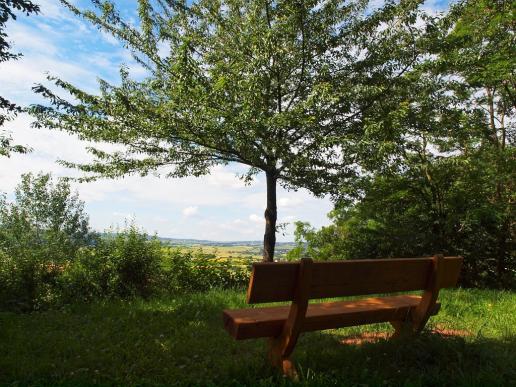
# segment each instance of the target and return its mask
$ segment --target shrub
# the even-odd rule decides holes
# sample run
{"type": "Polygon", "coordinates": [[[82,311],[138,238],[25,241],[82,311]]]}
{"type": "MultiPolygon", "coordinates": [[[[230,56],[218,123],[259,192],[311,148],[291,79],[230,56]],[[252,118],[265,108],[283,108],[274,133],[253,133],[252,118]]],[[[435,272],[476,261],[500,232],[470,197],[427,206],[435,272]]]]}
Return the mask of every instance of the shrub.
{"type": "Polygon", "coordinates": [[[148,297],[158,294],[168,293],[201,292],[216,288],[233,288],[245,286],[249,278],[249,268],[234,265],[228,260],[219,260],[213,255],[204,253],[200,250],[194,253],[164,247],[157,238],[151,238],[133,226],[125,230],[109,234],[98,242],[97,246],[82,249],[76,260],[73,261],[59,277],[61,301],[65,303],[83,302],[101,298],[117,298],[148,297]]]}
{"type": "Polygon", "coordinates": [[[114,294],[122,297],[139,296],[146,297],[150,296],[159,284],[160,277],[162,272],[161,263],[162,254],[161,245],[157,238],[149,239],[147,234],[141,233],[132,225],[130,228],[123,232],[117,234],[113,237],[109,237],[103,240],[101,244],[97,247],[98,253],[105,259],[108,264],[109,268],[113,270],[110,281],[110,285],[114,294]]]}
{"type": "Polygon", "coordinates": [[[58,303],[58,295],[55,291],[58,278],[64,269],[62,265],[58,265],[51,261],[46,261],[37,255],[31,255],[30,251],[25,254],[13,257],[0,250],[0,308],[21,311],[34,310],[43,308],[58,303]]]}
{"type": "Polygon", "coordinates": [[[30,310],[42,308],[59,302],[59,294],[56,288],[60,277],[83,246],[92,245],[97,235],[89,231],[88,218],[83,209],[83,202],[79,200],[78,195],[71,192],[70,185],[64,180],[53,181],[50,174],[40,174],[36,176],[25,174],[16,189],[14,202],[8,203],[5,196],[0,196],[0,307],[18,310],[30,310]]]}
{"type": "Polygon", "coordinates": [[[148,235],[138,230],[135,226],[131,226],[125,230],[107,236],[99,240],[97,246],[83,249],[77,258],[60,278],[60,284],[63,295],[67,302],[78,300],[84,301],[96,298],[109,297],[128,298],[138,296],[148,298],[161,286],[163,271],[161,266],[162,256],[162,245],[156,238],[149,239],[148,235]]]}
{"type": "Polygon", "coordinates": [[[63,180],[54,185],[49,175],[26,175],[17,190],[15,203],[7,203],[4,197],[0,197],[0,308],[18,311],[28,311],[77,302],[86,302],[103,298],[116,298],[149,297],[157,293],[172,292],[204,291],[214,288],[230,288],[242,286],[247,282],[249,271],[244,267],[233,266],[228,260],[218,260],[213,254],[206,254],[201,250],[194,253],[165,248],[157,238],[152,238],[132,225],[121,231],[107,233],[102,237],[89,232],[82,204],[75,195],[71,196],[69,186],[63,180]]]}
{"type": "Polygon", "coordinates": [[[219,260],[212,254],[205,254],[201,249],[194,253],[190,252],[183,252],[178,249],[169,249],[165,259],[165,272],[166,282],[169,289],[176,292],[193,291],[206,291],[215,288],[235,288],[245,286],[249,279],[249,271],[247,267],[241,267],[234,265],[228,260],[219,260]]]}

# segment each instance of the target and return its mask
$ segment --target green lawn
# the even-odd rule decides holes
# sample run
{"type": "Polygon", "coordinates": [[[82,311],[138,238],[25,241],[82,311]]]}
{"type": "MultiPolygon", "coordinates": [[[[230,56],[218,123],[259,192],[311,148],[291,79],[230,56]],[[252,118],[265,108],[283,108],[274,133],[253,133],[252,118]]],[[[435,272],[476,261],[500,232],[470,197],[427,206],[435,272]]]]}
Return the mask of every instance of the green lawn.
{"type": "MultiPolygon", "coordinates": [[[[0,385],[46,385],[137,384],[242,385],[246,384],[265,385],[289,382],[276,374],[265,362],[265,340],[235,342],[222,329],[221,309],[244,306],[244,291],[212,291],[212,292],[151,301],[111,302],[69,307],[63,310],[23,314],[0,313],[0,385]]],[[[345,345],[340,342],[344,337],[365,332],[391,331],[385,324],[304,334],[293,356],[301,375],[301,384],[320,385],[403,385],[409,386],[464,385],[516,385],[516,293],[460,289],[441,292],[442,311],[432,319],[429,326],[470,332],[467,337],[448,337],[427,332],[415,340],[391,341],[386,340],[358,345],[345,345]]]]}

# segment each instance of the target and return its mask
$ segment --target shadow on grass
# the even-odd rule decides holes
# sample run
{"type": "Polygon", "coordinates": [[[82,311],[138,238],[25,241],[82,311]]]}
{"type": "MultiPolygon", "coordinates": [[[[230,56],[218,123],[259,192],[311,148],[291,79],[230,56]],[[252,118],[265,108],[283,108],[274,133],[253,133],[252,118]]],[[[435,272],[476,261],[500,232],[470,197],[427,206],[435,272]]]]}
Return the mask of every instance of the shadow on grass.
{"type": "MultiPolygon", "coordinates": [[[[169,300],[125,303],[108,303],[26,315],[0,313],[0,364],[0,384],[125,384],[254,385],[289,384],[267,365],[265,355],[265,340],[234,341],[222,328],[221,312],[224,308],[238,306],[241,300],[230,293],[213,293],[184,296],[169,300]]],[[[339,330],[306,334],[301,337],[293,358],[302,375],[301,384],[320,385],[350,385],[357,384],[380,385],[506,385],[516,380],[513,360],[516,356],[516,339],[497,340],[468,337],[449,337],[426,333],[412,340],[386,340],[358,345],[343,345],[342,340],[350,330],[339,330]]]]}
{"type": "Polygon", "coordinates": [[[391,385],[508,385],[516,382],[516,368],[513,360],[516,356],[516,336],[502,340],[446,335],[426,331],[417,337],[392,340],[380,338],[370,342],[366,341],[359,344],[348,344],[350,337],[340,332],[344,330],[329,332],[310,333],[302,337],[296,350],[295,360],[301,370],[305,380],[324,383],[338,380],[345,384],[391,385]]]}

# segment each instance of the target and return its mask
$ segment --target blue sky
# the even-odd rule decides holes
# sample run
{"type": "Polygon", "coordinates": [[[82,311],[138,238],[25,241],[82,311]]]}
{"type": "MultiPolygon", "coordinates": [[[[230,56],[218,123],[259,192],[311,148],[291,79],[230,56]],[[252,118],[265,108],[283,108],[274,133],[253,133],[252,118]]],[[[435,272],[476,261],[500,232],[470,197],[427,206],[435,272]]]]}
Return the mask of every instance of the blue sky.
{"type": "MultiPolygon", "coordinates": [[[[147,231],[168,237],[206,239],[225,241],[248,240],[259,240],[263,237],[265,197],[264,176],[260,176],[248,187],[235,176],[243,171],[239,165],[215,168],[210,175],[198,178],[167,179],[154,176],[140,177],[134,176],[117,180],[105,180],[89,183],[73,183],[85,203],[92,227],[99,231],[132,220],[147,231]]],[[[33,0],[41,6],[41,15],[26,17],[21,15],[17,21],[8,23],[7,33],[14,46],[14,50],[24,55],[20,60],[0,63],[0,94],[22,105],[41,102],[31,91],[33,84],[43,82],[47,71],[92,92],[97,91],[97,77],[116,82],[119,67],[124,63],[134,77],[142,77],[146,73],[113,38],[79,19],[61,6],[57,0],[33,0]]],[[[85,161],[90,159],[84,148],[86,144],[64,133],[42,129],[38,130],[29,128],[31,118],[21,114],[16,120],[7,123],[6,128],[12,132],[15,142],[31,146],[35,150],[27,155],[15,155],[0,160],[0,192],[6,192],[10,198],[22,172],[51,172],[56,176],[78,176],[76,171],[66,169],[57,164],[55,160],[85,161]]],[[[285,235],[277,235],[280,241],[292,241],[292,222],[300,219],[318,227],[329,223],[326,214],[333,208],[328,198],[317,199],[306,191],[290,192],[280,189],[278,193],[279,221],[291,223],[285,235]]],[[[436,12],[447,8],[448,0],[430,0],[425,3],[426,9],[436,12]]],[[[132,17],[134,0],[118,1],[124,6],[127,17],[132,17]]],[[[87,4],[85,0],[74,3],[87,4]]]]}

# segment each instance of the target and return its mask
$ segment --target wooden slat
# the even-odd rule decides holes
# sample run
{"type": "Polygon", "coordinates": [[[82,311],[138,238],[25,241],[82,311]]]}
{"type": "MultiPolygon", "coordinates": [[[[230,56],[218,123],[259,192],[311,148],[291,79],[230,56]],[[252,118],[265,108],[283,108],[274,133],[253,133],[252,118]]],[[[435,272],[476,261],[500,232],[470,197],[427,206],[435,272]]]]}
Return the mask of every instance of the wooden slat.
{"type": "Polygon", "coordinates": [[[448,288],[455,287],[458,281],[462,266],[463,260],[462,255],[457,257],[445,257],[443,265],[444,265],[444,269],[442,271],[442,277],[438,279],[440,288],[448,288]]]}
{"type": "MultiPolygon", "coordinates": [[[[408,316],[411,309],[416,308],[422,297],[411,295],[403,295],[377,298],[371,298],[353,301],[330,302],[309,305],[301,331],[305,332],[319,330],[396,320],[402,320],[408,316]]],[[[289,313],[290,306],[281,306],[277,307],[253,308],[233,310],[225,310],[223,316],[225,329],[237,340],[263,337],[275,337],[281,334],[284,325],[289,313]]]]}
{"type": "MultiPolygon", "coordinates": [[[[323,262],[315,262],[313,265],[312,282],[310,294],[310,299],[333,297],[374,294],[404,291],[424,290],[427,284],[432,265],[432,258],[404,258],[396,259],[350,260],[323,262]]],[[[258,263],[253,265],[253,271],[247,297],[248,303],[258,303],[293,300],[299,263],[258,263]]],[[[462,257],[445,257],[443,275],[439,282],[440,287],[451,287],[456,284],[462,263],[462,257]]]]}
{"type": "Polygon", "coordinates": [[[331,262],[322,262],[318,265],[314,265],[311,298],[318,298],[373,294],[391,292],[420,290],[425,287],[432,262],[427,259],[393,259],[389,260],[374,260],[331,262]]]}
{"type": "Polygon", "coordinates": [[[247,294],[247,302],[251,304],[258,303],[280,301],[293,301],[298,273],[299,263],[292,262],[282,262],[280,263],[256,263],[254,264],[247,294]]]}

